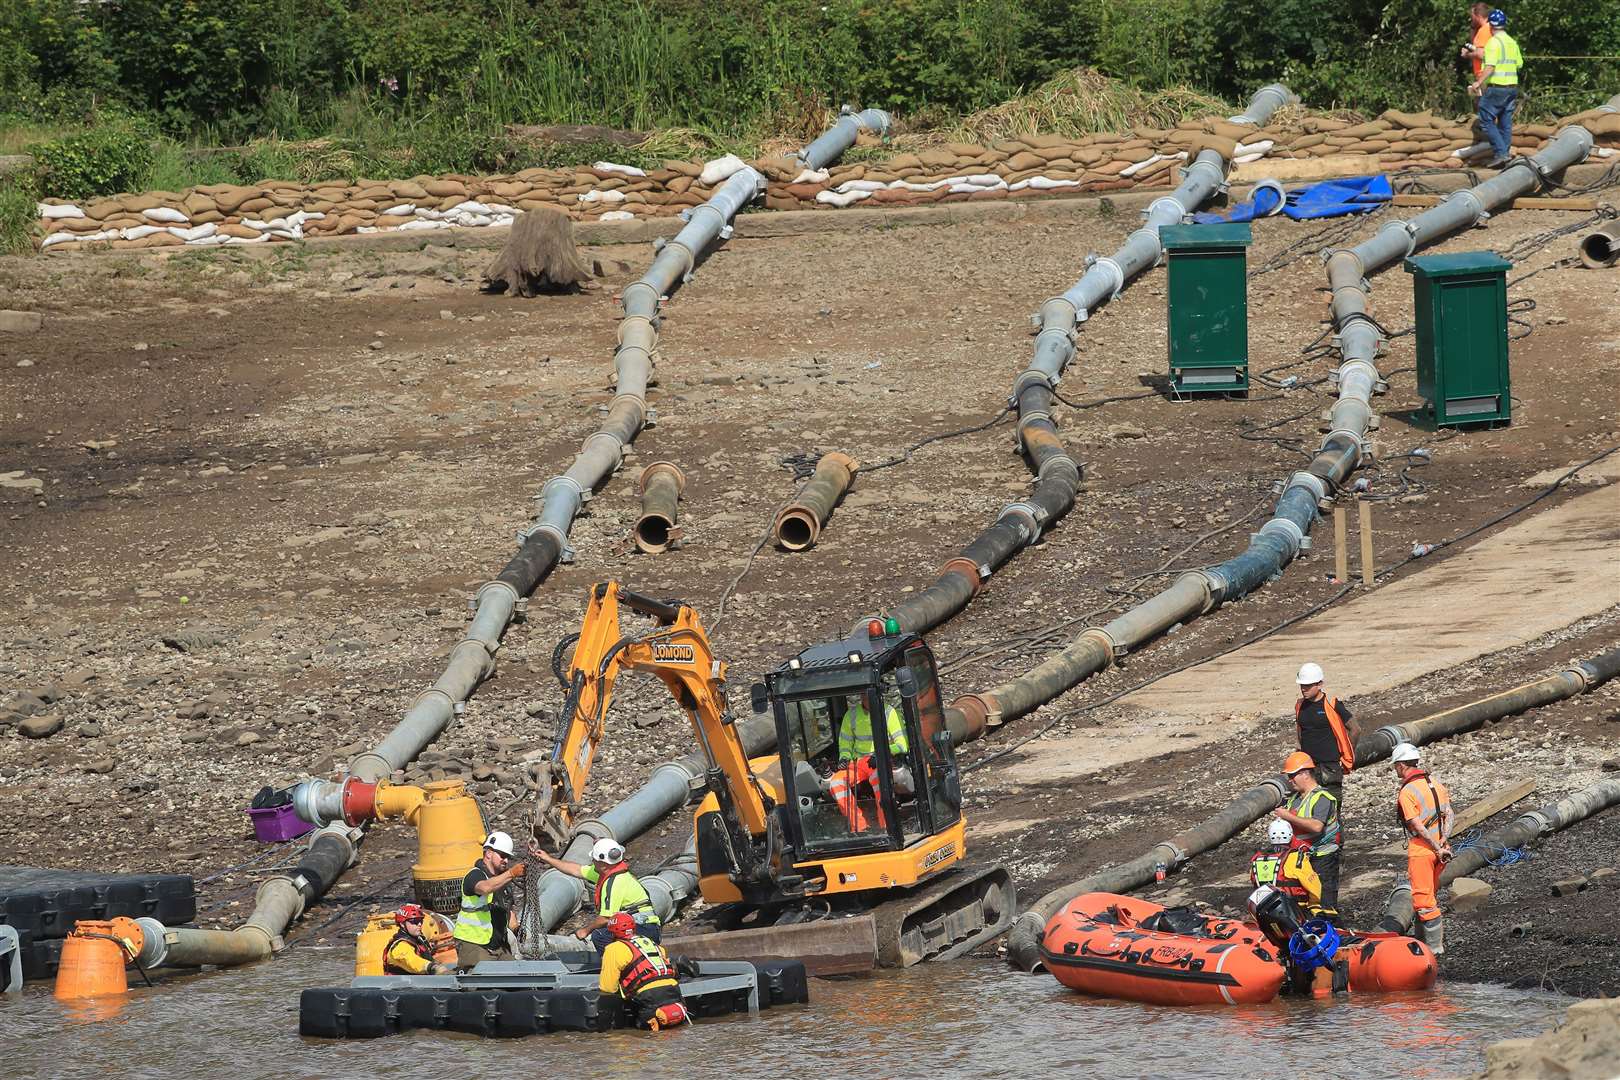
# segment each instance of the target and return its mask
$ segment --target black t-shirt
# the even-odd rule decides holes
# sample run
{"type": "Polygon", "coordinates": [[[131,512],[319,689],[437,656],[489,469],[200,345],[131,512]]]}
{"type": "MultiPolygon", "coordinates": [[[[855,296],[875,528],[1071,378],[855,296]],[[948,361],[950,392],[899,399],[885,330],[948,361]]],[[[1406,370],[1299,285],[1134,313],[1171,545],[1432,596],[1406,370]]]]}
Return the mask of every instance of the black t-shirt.
{"type": "MultiPolygon", "coordinates": [[[[462,891],[464,895],[477,895],[474,887],[477,883],[489,880],[493,877],[481,863],[474,866],[463,878],[462,891]]],[[[494,903],[496,893],[491,893],[488,898],[492,901],[491,912],[492,925],[499,931],[505,932],[508,922],[508,916],[505,908],[494,903]]],[[[505,940],[501,936],[497,934],[497,940],[505,940]]]]}
{"type": "MultiPolygon", "coordinates": [[[[1300,749],[1310,756],[1315,764],[1335,770],[1340,769],[1340,752],[1338,743],[1325,711],[1326,696],[1315,700],[1302,702],[1298,715],[1300,749]]],[[[1338,701],[1337,712],[1347,731],[1352,714],[1344,702],[1338,701]]]]}

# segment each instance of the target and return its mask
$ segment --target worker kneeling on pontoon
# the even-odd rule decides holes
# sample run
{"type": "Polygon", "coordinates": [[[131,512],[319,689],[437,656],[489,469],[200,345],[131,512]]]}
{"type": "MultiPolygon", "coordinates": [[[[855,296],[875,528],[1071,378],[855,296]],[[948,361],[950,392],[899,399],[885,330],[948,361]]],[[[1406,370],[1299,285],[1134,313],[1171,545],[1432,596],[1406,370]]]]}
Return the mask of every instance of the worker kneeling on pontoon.
{"type": "Polygon", "coordinates": [[[684,1005],[676,971],[664,949],[657,943],[638,932],[638,925],[629,914],[621,912],[609,918],[606,928],[614,938],[603,951],[599,987],[601,994],[620,994],[637,1026],[645,1026],[654,1031],[684,1023],[691,1023],[684,1005]]]}

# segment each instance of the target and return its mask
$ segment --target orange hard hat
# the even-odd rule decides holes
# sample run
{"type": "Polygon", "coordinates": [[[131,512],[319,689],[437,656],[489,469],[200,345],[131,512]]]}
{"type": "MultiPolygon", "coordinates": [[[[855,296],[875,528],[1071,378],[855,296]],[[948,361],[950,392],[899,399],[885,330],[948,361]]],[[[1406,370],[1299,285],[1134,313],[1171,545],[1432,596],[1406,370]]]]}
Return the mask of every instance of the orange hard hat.
{"type": "Polygon", "coordinates": [[[1290,776],[1300,771],[1315,768],[1315,762],[1308,754],[1302,751],[1295,751],[1286,758],[1283,768],[1283,773],[1290,776]]]}

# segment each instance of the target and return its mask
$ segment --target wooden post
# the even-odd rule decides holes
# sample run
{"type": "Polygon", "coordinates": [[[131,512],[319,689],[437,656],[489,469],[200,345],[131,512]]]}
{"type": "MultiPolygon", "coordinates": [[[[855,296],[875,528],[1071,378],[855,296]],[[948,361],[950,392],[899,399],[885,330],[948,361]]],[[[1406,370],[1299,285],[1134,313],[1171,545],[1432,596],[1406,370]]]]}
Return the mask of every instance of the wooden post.
{"type": "Polygon", "coordinates": [[[1373,586],[1375,581],[1372,530],[1371,505],[1367,500],[1358,500],[1362,584],[1367,587],[1373,586]]]}
{"type": "Polygon", "coordinates": [[[1347,543],[1347,515],[1342,505],[1334,505],[1333,512],[1335,555],[1335,576],[1340,583],[1347,583],[1349,578],[1349,569],[1347,543]]]}

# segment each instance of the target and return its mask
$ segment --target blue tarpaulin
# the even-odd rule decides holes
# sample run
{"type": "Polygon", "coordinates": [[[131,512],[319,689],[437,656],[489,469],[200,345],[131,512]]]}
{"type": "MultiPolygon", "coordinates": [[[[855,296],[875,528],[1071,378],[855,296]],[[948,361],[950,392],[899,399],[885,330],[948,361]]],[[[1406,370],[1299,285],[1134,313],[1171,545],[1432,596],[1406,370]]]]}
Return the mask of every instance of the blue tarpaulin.
{"type": "Polygon", "coordinates": [[[1393,198],[1393,189],[1388,177],[1383,174],[1326,181],[1289,192],[1282,212],[1291,219],[1300,220],[1332,217],[1369,212],[1393,198]]]}
{"type": "Polygon", "coordinates": [[[1224,213],[1201,212],[1193,214],[1193,221],[1202,224],[1225,222],[1246,222],[1275,214],[1281,201],[1281,213],[1294,220],[1325,218],[1370,212],[1393,198],[1393,188],[1386,175],[1373,175],[1325,181],[1287,192],[1285,200],[1277,187],[1265,186],[1257,187],[1249,201],[1237,204],[1224,213]]]}

